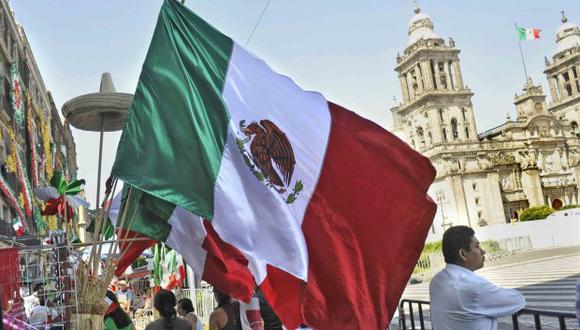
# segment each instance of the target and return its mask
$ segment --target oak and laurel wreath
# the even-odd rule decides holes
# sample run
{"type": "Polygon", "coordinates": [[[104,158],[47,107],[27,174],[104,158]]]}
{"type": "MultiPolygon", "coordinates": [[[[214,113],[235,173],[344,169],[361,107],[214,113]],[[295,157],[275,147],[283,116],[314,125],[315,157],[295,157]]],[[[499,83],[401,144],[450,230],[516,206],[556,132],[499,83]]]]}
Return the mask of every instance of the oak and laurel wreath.
{"type": "MultiPolygon", "coordinates": [[[[265,182],[268,187],[272,189],[275,189],[274,185],[268,181],[263,173],[254,165],[252,161],[251,156],[244,147],[244,141],[240,138],[236,136],[236,142],[237,146],[243,157],[245,163],[248,167],[253,175],[261,182],[265,182]]],[[[297,180],[294,185],[292,191],[285,200],[286,203],[289,204],[293,203],[298,197],[299,193],[303,190],[304,186],[301,180],[297,180]]],[[[240,131],[243,131],[245,127],[245,120],[241,120],[239,123],[240,131]]]]}

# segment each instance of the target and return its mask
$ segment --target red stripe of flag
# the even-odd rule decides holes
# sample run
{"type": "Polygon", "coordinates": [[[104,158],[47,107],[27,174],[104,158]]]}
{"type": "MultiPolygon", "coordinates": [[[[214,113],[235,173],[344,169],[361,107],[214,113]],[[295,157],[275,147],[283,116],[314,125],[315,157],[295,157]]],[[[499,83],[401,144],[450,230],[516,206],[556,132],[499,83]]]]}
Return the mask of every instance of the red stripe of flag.
{"type": "Polygon", "coordinates": [[[269,266],[267,278],[261,286],[267,298],[286,326],[293,329],[302,322],[316,329],[385,329],[393,316],[400,298],[419,256],[437,207],[425,193],[436,175],[429,160],[411,149],[408,145],[377,125],[333,104],[329,104],[332,120],[331,132],[322,171],[315,191],[306,212],[302,227],[307,243],[309,255],[308,283],[304,283],[282,271],[269,266]]]}

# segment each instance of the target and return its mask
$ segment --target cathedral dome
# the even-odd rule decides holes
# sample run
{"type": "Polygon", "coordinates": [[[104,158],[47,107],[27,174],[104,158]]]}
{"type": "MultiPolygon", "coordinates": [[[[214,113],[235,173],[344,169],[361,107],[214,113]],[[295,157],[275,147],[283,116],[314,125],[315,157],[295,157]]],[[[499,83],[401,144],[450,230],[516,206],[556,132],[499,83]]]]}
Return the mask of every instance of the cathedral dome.
{"type": "Polygon", "coordinates": [[[556,35],[557,51],[555,52],[559,53],[572,48],[580,46],[580,27],[573,23],[569,23],[563,12],[562,24],[557,31],[556,35]]]}
{"type": "Polygon", "coordinates": [[[431,19],[427,14],[421,13],[419,8],[415,9],[416,14],[409,22],[409,32],[408,30],[409,37],[409,45],[413,44],[421,39],[439,39],[439,36],[436,35],[434,31],[434,27],[433,23],[431,19]]]}

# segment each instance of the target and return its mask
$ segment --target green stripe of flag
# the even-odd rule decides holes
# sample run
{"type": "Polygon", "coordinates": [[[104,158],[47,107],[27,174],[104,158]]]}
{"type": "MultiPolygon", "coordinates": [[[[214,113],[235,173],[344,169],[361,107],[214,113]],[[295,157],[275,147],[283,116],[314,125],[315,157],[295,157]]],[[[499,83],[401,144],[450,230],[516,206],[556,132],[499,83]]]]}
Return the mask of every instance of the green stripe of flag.
{"type": "Polygon", "coordinates": [[[518,36],[519,40],[524,41],[522,40],[527,40],[526,31],[526,29],[521,27],[517,27],[518,36]]]}
{"type": "Polygon", "coordinates": [[[119,144],[113,171],[113,175],[134,186],[164,200],[169,201],[203,217],[212,218],[214,201],[214,188],[226,141],[227,125],[230,117],[221,95],[233,46],[232,40],[222,34],[175,0],[165,0],[161,10],[150,47],[145,60],[134,97],[119,144]],[[172,187],[167,189],[159,187],[172,187]]]}
{"type": "Polygon", "coordinates": [[[124,228],[142,234],[151,238],[162,242],[166,241],[172,228],[168,221],[175,208],[175,205],[150,195],[138,189],[133,189],[129,190],[130,185],[124,185],[121,205],[116,225],[121,226],[122,218],[126,207],[127,211],[125,217],[124,228]]]}
{"type": "MultiPolygon", "coordinates": [[[[104,225],[104,229],[101,229],[102,233],[103,231],[103,236],[105,240],[108,240],[113,237],[114,233],[114,228],[109,218],[107,218],[104,225]]],[[[91,233],[95,233],[95,229],[97,218],[96,220],[96,216],[86,229],[86,231],[91,233]]]]}

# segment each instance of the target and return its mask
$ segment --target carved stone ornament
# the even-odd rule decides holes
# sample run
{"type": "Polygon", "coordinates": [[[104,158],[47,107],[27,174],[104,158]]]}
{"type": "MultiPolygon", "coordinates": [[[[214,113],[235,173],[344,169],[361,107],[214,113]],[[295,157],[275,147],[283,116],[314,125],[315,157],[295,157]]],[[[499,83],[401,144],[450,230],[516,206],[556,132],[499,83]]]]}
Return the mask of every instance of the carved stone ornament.
{"type": "Polygon", "coordinates": [[[571,148],[569,151],[568,159],[571,167],[578,166],[579,164],[580,159],[580,155],[578,152],[576,148],[571,148]]]}
{"type": "Polygon", "coordinates": [[[492,168],[493,166],[493,164],[488,157],[484,154],[481,154],[476,157],[477,164],[480,170],[487,170],[492,168]]]}
{"type": "Polygon", "coordinates": [[[489,157],[493,164],[494,165],[507,165],[515,163],[515,159],[514,155],[510,153],[509,154],[499,151],[495,152],[490,153],[489,157]]]}
{"type": "Polygon", "coordinates": [[[505,174],[501,175],[501,177],[500,181],[502,190],[507,191],[505,190],[510,190],[514,189],[514,184],[513,179],[511,173],[507,174],[505,174]]]}
{"type": "Polygon", "coordinates": [[[520,165],[522,169],[524,169],[535,168],[537,163],[536,154],[534,149],[530,148],[530,149],[519,150],[518,153],[520,165]]]}
{"type": "Polygon", "coordinates": [[[548,137],[550,136],[548,127],[545,125],[541,125],[540,128],[540,137],[548,137]]]}

